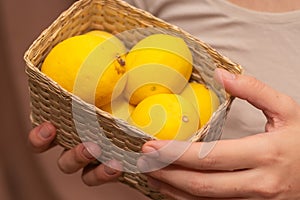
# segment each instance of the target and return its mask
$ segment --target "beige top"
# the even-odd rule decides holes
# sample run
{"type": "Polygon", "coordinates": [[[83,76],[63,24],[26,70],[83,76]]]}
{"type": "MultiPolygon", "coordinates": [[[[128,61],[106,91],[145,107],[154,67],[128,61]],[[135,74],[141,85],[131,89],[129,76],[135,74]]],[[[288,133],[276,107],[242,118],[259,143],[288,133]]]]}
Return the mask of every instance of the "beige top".
{"type": "MultiPolygon", "coordinates": [[[[210,45],[224,55],[243,66],[246,74],[252,75],[270,85],[274,88],[291,96],[300,103],[300,85],[298,80],[300,73],[300,68],[298,60],[300,53],[300,11],[296,11],[283,13],[264,13],[243,8],[224,0],[143,0],[130,0],[131,3],[141,8],[149,11],[158,17],[182,28],[210,45]]],[[[263,131],[266,120],[261,112],[242,100],[236,100],[233,105],[226,126],[223,137],[239,137],[263,131]]]]}

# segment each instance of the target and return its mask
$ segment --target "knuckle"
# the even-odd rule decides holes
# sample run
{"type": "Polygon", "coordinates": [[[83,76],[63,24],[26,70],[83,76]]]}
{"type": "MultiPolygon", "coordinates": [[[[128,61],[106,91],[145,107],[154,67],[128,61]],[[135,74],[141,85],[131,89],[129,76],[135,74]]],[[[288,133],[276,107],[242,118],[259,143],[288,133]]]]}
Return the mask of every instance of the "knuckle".
{"type": "Polygon", "coordinates": [[[63,157],[60,157],[57,161],[57,165],[60,170],[64,173],[66,174],[70,174],[74,173],[75,169],[74,171],[74,166],[71,164],[67,162],[66,161],[63,157]]]}
{"type": "Polygon", "coordinates": [[[249,76],[247,81],[248,81],[249,84],[258,89],[260,89],[264,88],[265,84],[259,81],[258,80],[258,79],[252,76],[249,76]]]}
{"type": "Polygon", "coordinates": [[[57,161],[57,165],[60,170],[64,173],[66,174],[70,174],[71,173],[67,168],[64,163],[62,158],[59,158],[57,161]]]}
{"type": "Polygon", "coordinates": [[[39,127],[37,127],[33,129],[32,129],[29,134],[28,137],[28,142],[30,146],[35,152],[39,152],[42,146],[43,146],[48,143],[45,142],[47,141],[44,141],[40,140],[37,136],[37,129],[39,127]]]}
{"type": "Polygon", "coordinates": [[[198,165],[199,169],[213,169],[216,165],[217,167],[217,158],[216,158],[212,155],[210,155],[206,157],[200,160],[199,159],[199,163],[198,165]]]}
{"type": "Polygon", "coordinates": [[[82,179],[85,184],[89,186],[96,186],[103,185],[103,184],[117,180],[118,178],[121,174],[121,172],[117,172],[116,174],[110,176],[109,174],[108,176],[106,172],[105,172],[103,164],[102,164],[91,170],[87,176],[82,176],[82,179]]]}
{"type": "Polygon", "coordinates": [[[290,116],[294,117],[295,115],[295,113],[299,113],[300,112],[300,108],[298,104],[291,96],[285,95],[281,95],[282,105],[284,105],[284,110],[282,112],[288,116],[290,115],[290,116]]]}
{"type": "Polygon", "coordinates": [[[81,144],[75,147],[75,148],[71,150],[73,154],[74,161],[77,165],[81,165],[80,166],[85,164],[87,161],[87,160],[83,154],[83,152],[82,154],[84,146],[81,144]]]}
{"type": "Polygon", "coordinates": [[[94,172],[96,183],[97,181],[98,185],[108,182],[112,181],[114,178],[113,179],[110,177],[104,174],[105,172],[99,170],[95,170],[95,174],[94,172]]]}
{"type": "Polygon", "coordinates": [[[258,185],[256,189],[256,194],[257,192],[258,196],[265,198],[275,198],[282,192],[283,188],[281,183],[277,177],[273,176],[269,176],[267,180],[266,178],[264,181],[261,181],[261,184],[258,185]]]}
{"type": "Polygon", "coordinates": [[[197,196],[201,196],[202,194],[206,194],[211,192],[213,188],[212,187],[212,186],[208,184],[208,183],[203,180],[205,179],[201,179],[198,177],[190,180],[187,184],[187,188],[190,194],[196,195],[197,196]]]}
{"type": "Polygon", "coordinates": [[[83,175],[81,177],[82,182],[86,185],[90,187],[93,186],[95,186],[95,184],[90,181],[83,175]]]}
{"type": "Polygon", "coordinates": [[[150,175],[155,178],[159,180],[165,180],[164,171],[164,169],[160,169],[162,170],[153,171],[148,173],[150,175]]]}
{"type": "Polygon", "coordinates": [[[67,174],[71,174],[77,171],[85,165],[84,161],[80,158],[80,155],[78,155],[77,150],[79,148],[74,148],[70,150],[65,150],[61,155],[57,161],[57,164],[59,168],[63,173],[67,174]]]}
{"type": "MultiPolygon", "coordinates": [[[[262,94],[265,90],[266,86],[265,83],[258,81],[258,79],[254,77],[250,77],[247,79],[249,86],[250,84],[253,89],[254,90],[255,90],[257,94],[262,94]]],[[[251,101],[251,99],[246,99],[249,100],[251,101]]]]}
{"type": "Polygon", "coordinates": [[[259,162],[263,165],[273,165],[281,161],[282,154],[281,153],[280,149],[275,145],[273,145],[273,143],[269,141],[267,141],[265,145],[266,149],[260,156],[260,158],[259,162]]]}
{"type": "Polygon", "coordinates": [[[35,140],[34,136],[30,135],[28,137],[28,142],[27,140],[28,145],[32,152],[33,151],[35,153],[42,153],[44,150],[43,146],[46,146],[40,142],[36,141],[35,140]]]}

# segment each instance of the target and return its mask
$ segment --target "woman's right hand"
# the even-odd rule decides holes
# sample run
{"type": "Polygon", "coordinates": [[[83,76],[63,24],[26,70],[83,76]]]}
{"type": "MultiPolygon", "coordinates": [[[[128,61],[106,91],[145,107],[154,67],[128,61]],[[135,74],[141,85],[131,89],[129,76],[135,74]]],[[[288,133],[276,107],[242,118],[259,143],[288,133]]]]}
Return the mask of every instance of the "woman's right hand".
{"type": "MultiPolygon", "coordinates": [[[[95,157],[101,155],[101,150],[99,146],[91,142],[83,144],[80,144],[69,150],[64,150],[58,158],[57,162],[59,167],[61,171],[67,174],[71,174],[76,172],[82,169],[82,180],[86,185],[91,186],[95,186],[104,184],[108,182],[114,181],[122,174],[121,169],[121,165],[116,161],[112,160],[105,164],[100,164],[96,166],[90,163],[95,162],[95,157]]],[[[33,151],[37,153],[41,153],[46,151],[55,145],[53,142],[56,135],[56,130],[54,126],[49,122],[45,122],[31,130],[28,137],[29,144],[33,151]]]]}

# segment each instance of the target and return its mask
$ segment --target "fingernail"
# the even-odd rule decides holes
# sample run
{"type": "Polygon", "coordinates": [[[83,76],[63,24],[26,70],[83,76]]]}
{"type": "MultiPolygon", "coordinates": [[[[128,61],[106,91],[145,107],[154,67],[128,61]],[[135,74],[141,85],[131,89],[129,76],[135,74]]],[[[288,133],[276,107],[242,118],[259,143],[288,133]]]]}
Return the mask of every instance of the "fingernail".
{"type": "Polygon", "coordinates": [[[150,187],[155,190],[158,190],[160,187],[161,186],[161,182],[153,178],[149,177],[148,176],[147,182],[149,187],[150,187]]]}
{"type": "Polygon", "coordinates": [[[120,171],[121,170],[117,170],[120,169],[120,165],[117,161],[113,160],[112,160],[108,162],[104,165],[104,171],[109,175],[114,175],[120,171]]]}
{"type": "Polygon", "coordinates": [[[82,151],[83,155],[88,159],[93,159],[99,157],[101,154],[101,150],[97,144],[91,143],[86,143],[85,142],[84,147],[82,151]]]}
{"type": "Polygon", "coordinates": [[[108,166],[104,166],[104,170],[106,174],[107,173],[109,175],[115,175],[117,172],[117,170],[109,167],[108,166]]]}
{"type": "Polygon", "coordinates": [[[47,139],[51,136],[52,130],[52,128],[47,124],[43,124],[40,130],[39,129],[39,134],[42,138],[47,139]]]}
{"type": "Polygon", "coordinates": [[[147,161],[146,162],[145,158],[142,157],[138,159],[137,162],[137,166],[138,170],[142,173],[148,172],[149,170],[149,165],[147,161]]]}
{"type": "Polygon", "coordinates": [[[218,68],[216,69],[217,75],[218,76],[222,76],[220,77],[216,77],[219,78],[225,79],[229,80],[233,80],[236,79],[236,75],[232,73],[231,73],[228,71],[224,69],[218,68]]]}
{"type": "Polygon", "coordinates": [[[82,151],[83,155],[88,159],[94,159],[94,158],[87,149],[85,146],[82,151]]]}
{"type": "Polygon", "coordinates": [[[145,155],[150,157],[153,158],[157,158],[159,157],[159,153],[158,150],[157,150],[154,148],[150,146],[144,146],[142,149],[143,153],[145,153],[145,155]]]}

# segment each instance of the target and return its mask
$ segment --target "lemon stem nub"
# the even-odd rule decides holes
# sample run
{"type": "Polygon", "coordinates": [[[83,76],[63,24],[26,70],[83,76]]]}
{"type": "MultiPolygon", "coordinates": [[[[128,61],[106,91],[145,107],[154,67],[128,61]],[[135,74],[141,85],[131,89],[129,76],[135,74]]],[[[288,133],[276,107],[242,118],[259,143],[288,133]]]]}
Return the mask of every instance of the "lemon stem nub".
{"type": "Polygon", "coordinates": [[[182,118],[182,121],[185,122],[189,122],[189,118],[188,117],[184,115],[182,118]]]}
{"type": "Polygon", "coordinates": [[[125,66],[125,62],[121,57],[120,55],[117,55],[117,60],[119,64],[123,67],[125,66]]]}

